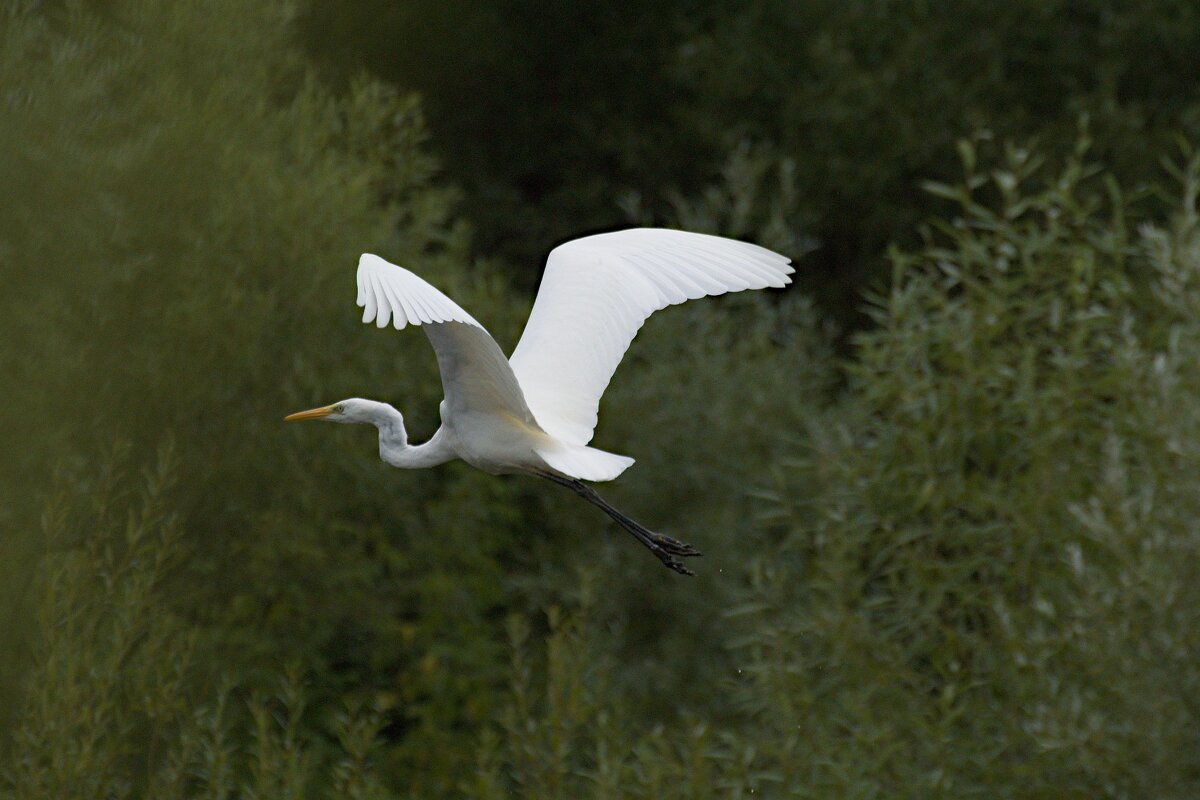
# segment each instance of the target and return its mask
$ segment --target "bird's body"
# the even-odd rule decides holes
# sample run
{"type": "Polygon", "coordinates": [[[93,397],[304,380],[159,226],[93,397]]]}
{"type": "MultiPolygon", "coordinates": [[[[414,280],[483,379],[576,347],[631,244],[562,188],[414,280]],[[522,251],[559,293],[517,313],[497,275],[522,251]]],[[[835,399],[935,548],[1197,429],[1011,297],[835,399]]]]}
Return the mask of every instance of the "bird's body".
{"type": "Polygon", "coordinates": [[[445,396],[439,408],[442,425],[427,443],[409,446],[401,413],[388,404],[355,398],[287,417],[373,424],[379,429],[381,459],[398,468],[427,468],[458,458],[490,474],[532,474],[566,485],[607,512],[673,570],[689,574],[673,556],[700,554],[694,548],[645,528],[614,509],[580,481],[611,481],[632,464],[634,459],[590,447],[600,397],[638,329],[653,311],[688,299],[734,291],[787,285],[792,269],[787,258],[754,245],[713,236],[660,229],[631,229],[567,242],[552,252],[525,332],[509,359],[484,328],[449,298],[412,273],[370,254],[361,256],[358,272],[358,304],[364,308],[364,321],[400,329],[409,323],[423,326],[437,355],[445,396]]]}
{"type": "Polygon", "coordinates": [[[537,449],[548,444],[549,437],[531,420],[512,415],[454,409],[444,403],[439,407],[442,423],[432,442],[442,446],[449,453],[476,468],[493,475],[524,473],[547,468],[546,464],[536,456],[537,449]]]}

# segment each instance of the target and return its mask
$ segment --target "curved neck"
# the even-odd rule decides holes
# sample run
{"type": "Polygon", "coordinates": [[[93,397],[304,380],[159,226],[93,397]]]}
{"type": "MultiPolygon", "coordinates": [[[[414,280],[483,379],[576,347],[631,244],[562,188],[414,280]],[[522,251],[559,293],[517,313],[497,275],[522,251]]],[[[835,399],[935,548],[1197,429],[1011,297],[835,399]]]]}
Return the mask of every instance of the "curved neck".
{"type": "Polygon", "coordinates": [[[380,453],[383,460],[395,467],[415,469],[432,467],[452,460],[458,456],[448,447],[443,428],[439,428],[431,439],[423,444],[410,446],[404,445],[397,449],[385,443],[385,435],[381,428],[380,437],[380,453]]]}
{"type": "Polygon", "coordinates": [[[372,408],[369,422],[379,429],[379,452],[382,460],[395,467],[417,469],[435,466],[453,459],[457,456],[447,445],[444,430],[440,428],[428,442],[420,445],[409,446],[402,415],[393,407],[384,403],[377,403],[372,408]]]}

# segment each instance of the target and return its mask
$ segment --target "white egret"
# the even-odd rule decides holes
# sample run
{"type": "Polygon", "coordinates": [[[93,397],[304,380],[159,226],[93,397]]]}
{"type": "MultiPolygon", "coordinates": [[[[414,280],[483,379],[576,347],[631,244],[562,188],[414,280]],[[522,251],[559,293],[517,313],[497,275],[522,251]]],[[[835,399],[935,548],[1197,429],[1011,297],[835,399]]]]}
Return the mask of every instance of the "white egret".
{"type": "Polygon", "coordinates": [[[358,265],[358,305],[364,308],[363,321],[402,329],[407,324],[423,326],[438,360],[445,397],[439,408],[442,424],[427,443],[410,446],[401,413],[388,404],[356,397],[289,416],[285,419],[374,424],[378,428],[380,457],[400,469],[431,467],[458,458],[490,474],[534,474],[569,488],[607,513],[672,570],[692,575],[676,557],[701,555],[694,547],[644,527],[607,503],[585,481],[611,481],[634,463],[634,459],[590,447],[601,395],[637,331],[654,311],[691,299],[744,290],[786,286],[793,271],[788,258],[756,245],[715,236],[664,229],[638,228],[583,237],[552,250],[529,320],[511,358],[507,358],[485,328],[453,301],[412,272],[366,253],[358,265]]]}

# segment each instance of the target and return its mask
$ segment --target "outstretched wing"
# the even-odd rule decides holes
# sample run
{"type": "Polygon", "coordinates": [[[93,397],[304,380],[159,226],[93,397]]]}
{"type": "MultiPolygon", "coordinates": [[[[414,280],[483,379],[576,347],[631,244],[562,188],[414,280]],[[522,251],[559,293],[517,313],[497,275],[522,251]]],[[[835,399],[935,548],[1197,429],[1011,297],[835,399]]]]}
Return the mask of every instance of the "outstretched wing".
{"type": "Polygon", "coordinates": [[[364,254],[360,259],[357,273],[359,306],[364,308],[363,320],[384,329],[391,320],[397,331],[409,324],[422,326],[435,350],[447,404],[456,412],[479,412],[511,415],[524,422],[533,424],[534,420],[507,359],[487,330],[447,296],[413,273],[372,254],[364,254]]]}
{"type": "Polygon", "coordinates": [[[654,311],[695,298],[745,290],[786,286],[793,271],[788,258],[756,245],[714,236],[673,230],[641,228],[590,236],[562,244],[552,251],[526,328],[510,359],[528,406],[543,429],[563,441],[582,445],[592,440],[600,397],[637,331],[654,311]]]}

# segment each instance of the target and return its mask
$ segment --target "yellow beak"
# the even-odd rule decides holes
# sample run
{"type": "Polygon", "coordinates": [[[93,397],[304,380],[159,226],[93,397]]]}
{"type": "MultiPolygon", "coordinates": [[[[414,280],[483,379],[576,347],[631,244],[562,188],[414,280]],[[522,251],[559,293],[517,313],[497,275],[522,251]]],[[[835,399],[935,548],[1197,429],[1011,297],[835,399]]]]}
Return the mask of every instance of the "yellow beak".
{"type": "Polygon", "coordinates": [[[328,416],[333,413],[333,406],[326,406],[303,411],[291,414],[285,417],[285,421],[297,421],[319,419],[328,416]]]}

